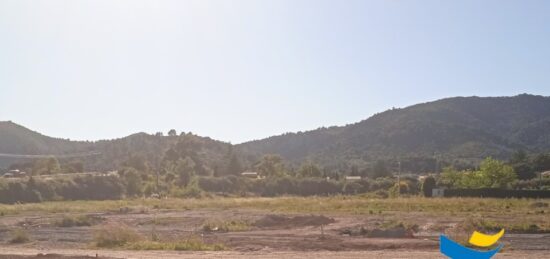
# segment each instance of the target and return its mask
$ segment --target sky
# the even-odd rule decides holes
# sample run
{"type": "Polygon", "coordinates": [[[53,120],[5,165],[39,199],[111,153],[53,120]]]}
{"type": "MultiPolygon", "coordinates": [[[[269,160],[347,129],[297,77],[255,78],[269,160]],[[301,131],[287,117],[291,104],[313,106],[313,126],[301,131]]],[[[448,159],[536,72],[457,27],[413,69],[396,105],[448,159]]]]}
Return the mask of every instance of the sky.
{"type": "Polygon", "coordinates": [[[49,136],[83,140],[113,139],[138,132],[152,133],[174,129],[235,143],[291,132],[310,130],[323,126],[342,125],[357,122],[384,110],[454,96],[509,96],[524,93],[550,96],[550,1],[518,0],[459,0],[452,1],[408,0],[325,1],[321,0],[278,0],[116,1],[48,1],[0,0],[0,121],[9,120],[49,136]]]}

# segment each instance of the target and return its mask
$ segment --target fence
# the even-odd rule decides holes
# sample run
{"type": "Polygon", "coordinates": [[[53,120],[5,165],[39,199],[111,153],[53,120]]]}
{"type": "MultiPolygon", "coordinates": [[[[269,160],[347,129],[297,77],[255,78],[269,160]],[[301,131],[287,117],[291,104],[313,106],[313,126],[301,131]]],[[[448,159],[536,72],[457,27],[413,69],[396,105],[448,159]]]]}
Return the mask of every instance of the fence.
{"type": "Polygon", "coordinates": [[[443,195],[445,197],[475,197],[498,198],[550,198],[550,190],[513,190],[497,189],[486,188],[482,189],[445,189],[443,195]]]}

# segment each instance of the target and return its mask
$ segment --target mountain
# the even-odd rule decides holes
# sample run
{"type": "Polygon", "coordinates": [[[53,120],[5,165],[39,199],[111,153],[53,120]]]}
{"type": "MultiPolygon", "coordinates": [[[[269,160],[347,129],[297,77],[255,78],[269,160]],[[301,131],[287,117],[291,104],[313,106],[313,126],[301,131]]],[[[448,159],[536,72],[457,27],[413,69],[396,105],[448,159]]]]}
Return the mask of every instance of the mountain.
{"type": "Polygon", "coordinates": [[[0,153],[21,154],[37,155],[40,154],[59,154],[72,153],[85,150],[91,144],[87,142],[72,141],[64,139],[52,138],[41,134],[9,121],[0,121],[0,153]]]}
{"type": "Polygon", "coordinates": [[[455,97],[419,104],[404,108],[385,111],[360,122],[340,127],[321,128],[306,132],[292,133],[244,143],[237,146],[240,151],[251,156],[262,154],[279,154],[285,158],[294,162],[300,162],[308,159],[326,166],[342,164],[358,164],[379,159],[397,159],[403,157],[420,157],[429,158],[435,155],[448,159],[477,159],[489,156],[506,159],[513,151],[520,150],[539,152],[550,150],[550,97],[537,96],[524,94],[512,97],[455,97]]]}
{"type": "MultiPolygon", "coordinates": [[[[264,154],[279,154],[289,162],[296,165],[306,160],[310,160],[330,168],[349,168],[352,164],[362,168],[369,163],[380,160],[413,160],[424,165],[417,170],[433,169],[434,154],[441,160],[450,161],[475,161],[488,156],[504,159],[517,150],[523,150],[529,152],[546,152],[550,150],[550,97],[523,94],[512,97],[454,97],[415,105],[400,109],[393,109],[380,113],[360,122],[343,126],[316,129],[311,131],[285,134],[232,146],[231,144],[189,134],[201,146],[196,155],[211,169],[218,167],[233,149],[248,167],[256,162],[264,154]]],[[[0,153],[17,154],[52,154],[57,155],[93,152],[99,152],[99,155],[80,158],[89,170],[106,170],[113,169],[134,157],[141,156],[152,167],[157,166],[167,150],[176,144],[178,137],[152,135],[141,133],[118,139],[93,142],[73,141],[48,137],[11,122],[0,122],[0,153]]],[[[19,160],[11,158],[0,158],[0,168],[19,160]]]]}
{"type": "MultiPolygon", "coordinates": [[[[151,135],[144,133],[139,133],[117,139],[92,142],[88,141],[73,141],[65,139],[52,138],[41,134],[9,121],[0,123],[0,159],[0,168],[5,168],[14,163],[22,163],[30,161],[29,157],[14,157],[9,155],[53,155],[61,159],[82,162],[87,170],[112,170],[134,158],[138,158],[145,161],[151,167],[158,166],[166,151],[178,142],[178,137],[174,136],[151,135]]],[[[207,137],[201,137],[188,133],[184,136],[195,139],[200,145],[200,150],[197,150],[199,158],[207,164],[212,164],[226,156],[231,147],[229,143],[213,140],[207,137]]]]}

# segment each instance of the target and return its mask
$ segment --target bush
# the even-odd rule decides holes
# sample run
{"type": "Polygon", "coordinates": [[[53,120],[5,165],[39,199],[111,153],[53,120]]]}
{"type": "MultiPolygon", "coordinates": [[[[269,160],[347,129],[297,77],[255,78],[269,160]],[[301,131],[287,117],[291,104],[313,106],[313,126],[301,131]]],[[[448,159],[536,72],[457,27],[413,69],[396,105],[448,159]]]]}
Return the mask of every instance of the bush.
{"type": "Polygon", "coordinates": [[[115,247],[120,247],[130,243],[139,241],[143,238],[134,230],[125,225],[119,224],[109,224],[97,229],[94,234],[94,239],[96,247],[106,247],[110,248],[115,247]]]}
{"type": "Polygon", "coordinates": [[[202,226],[203,231],[210,232],[217,231],[226,232],[248,231],[251,227],[249,222],[245,221],[237,220],[221,221],[217,221],[213,220],[215,221],[209,221],[205,222],[202,226]]]}
{"type": "Polygon", "coordinates": [[[54,225],[58,227],[70,227],[91,226],[97,223],[98,219],[83,215],[81,216],[65,216],[61,219],[54,221],[54,225]]]}
{"type": "Polygon", "coordinates": [[[397,197],[397,195],[399,195],[408,194],[410,189],[409,186],[409,184],[405,181],[399,181],[401,182],[397,183],[392,187],[391,187],[389,192],[391,197],[397,197]]]}
{"type": "Polygon", "coordinates": [[[30,238],[28,234],[25,230],[21,229],[16,229],[11,232],[10,235],[9,243],[16,244],[26,243],[30,241],[30,238]]]}
{"type": "Polygon", "coordinates": [[[227,249],[225,245],[218,243],[212,244],[208,244],[197,238],[191,238],[186,240],[173,242],[142,241],[130,244],[126,247],[129,249],[136,250],[164,250],[187,251],[221,251],[227,249]]]}

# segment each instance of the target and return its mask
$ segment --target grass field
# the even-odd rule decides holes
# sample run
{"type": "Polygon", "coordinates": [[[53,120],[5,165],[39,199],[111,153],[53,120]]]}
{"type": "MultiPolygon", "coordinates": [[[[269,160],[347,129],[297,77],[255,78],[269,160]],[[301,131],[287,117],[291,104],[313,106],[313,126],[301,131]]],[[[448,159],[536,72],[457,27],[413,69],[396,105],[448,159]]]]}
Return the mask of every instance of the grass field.
{"type": "Polygon", "coordinates": [[[95,201],[59,201],[28,204],[0,205],[0,215],[24,214],[29,212],[58,213],[78,213],[101,212],[124,210],[146,210],[161,209],[182,210],[207,208],[220,210],[233,208],[266,210],[276,212],[321,213],[370,214],[393,212],[420,212],[451,215],[465,213],[515,213],[525,215],[536,214],[550,210],[548,206],[550,200],[516,199],[451,198],[424,198],[418,197],[391,199],[374,199],[357,196],[337,196],[333,197],[287,197],[265,198],[213,198],[191,199],[142,199],[95,201]]]}

